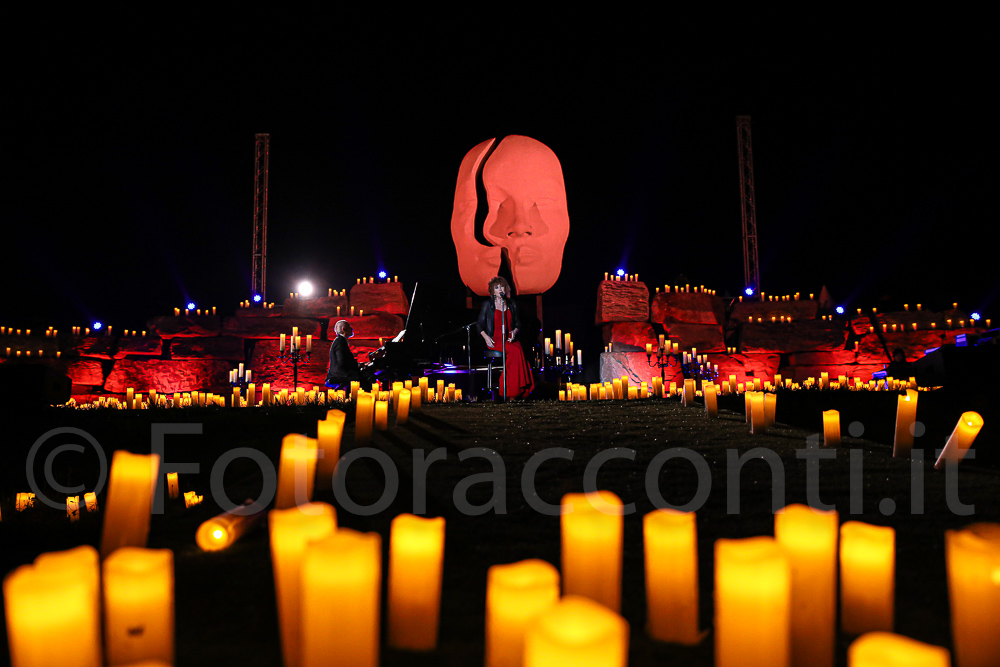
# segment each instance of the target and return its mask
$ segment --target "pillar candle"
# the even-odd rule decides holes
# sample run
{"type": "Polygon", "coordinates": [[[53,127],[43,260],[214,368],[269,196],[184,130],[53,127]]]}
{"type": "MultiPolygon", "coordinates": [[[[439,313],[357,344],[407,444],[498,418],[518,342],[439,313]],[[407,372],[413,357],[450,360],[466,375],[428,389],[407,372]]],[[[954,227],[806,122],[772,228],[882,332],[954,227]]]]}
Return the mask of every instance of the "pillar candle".
{"type": "Polygon", "coordinates": [[[791,576],[791,664],[795,667],[833,667],[834,659],[837,596],[837,577],[839,520],[836,511],[820,511],[805,505],[792,504],[775,514],[775,538],[784,549],[789,560],[791,576]]]}
{"type": "Polygon", "coordinates": [[[408,417],[411,405],[411,390],[407,389],[403,389],[399,394],[399,399],[397,408],[396,421],[397,425],[402,424],[406,424],[408,421],[408,417]]]}
{"type": "Polygon", "coordinates": [[[840,418],[839,411],[835,410],[825,410],[823,414],[824,445],[830,447],[835,447],[840,445],[840,418]]]}
{"type": "Polygon", "coordinates": [[[898,396],[893,456],[899,458],[908,458],[914,442],[914,428],[917,405],[918,392],[909,388],[905,394],[898,396]]]}
{"type": "Polygon", "coordinates": [[[978,413],[970,411],[963,413],[935,464],[935,468],[940,469],[944,467],[946,461],[953,461],[957,462],[964,458],[966,453],[973,443],[984,423],[982,418],[978,413]]]}
{"type": "Polygon", "coordinates": [[[302,667],[325,667],[332,664],[356,667],[377,667],[379,663],[381,566],[381,539],[377,533],[362,533],[348,529],[342,529],[307,546],[301,574],[302,590],[302,667]]]}
{"type": "Polygon", "coordinates": [[[715,385],[711,383],[706,383],[703,388],[703,392],[705,408],[707,413],[710,418],[718,418],[717,389],[715,385]]]}
{"type": "Polygon", "coordinates": [[[77,496],[68,496],[66,500],[67,518],[72,522],[78,521],[80,517],[80,502],[78,494],[77,496]]]}
{"type": "Polygon", "coordinates": [[[720,667],[787,667],[790,663],[790,604],[791,578],[788,558],[784,550],[772,537],[753,537],[744,539],[720,539],[715,542],[715,666],[720,667]]]}
{"type": "Polygon", "coordinates": [[[614,396],[615,399],[623,399],[622,392],[623,394],[621,380],[615,377],[612,381],[614,396]]]}
{"type": "Polygon", "coordinates": [[[318,421],[317,428],[317,450],[323,454],[318,456],[316,472],[316,476],[318,487],[325,490],[332,489],[333,478],[340,455],[341,444],[346,415],[343,411],[336,409],[328,410],[325,420],[318,421]]]}
{"type": "Polygon", "coordinates": [[[537,617],[559,601],[559,572],[550,564],[537,558],[506,565],[495,565],[489,568],[487,576],[486,617],[486,667],[522,667],[524,658],[524,635],[537,617]]]}
{"type": "Polygon", "coordinates": [[[764,407],[765,427],[770,427],[775,424],[776,404],[776,394],[768,392],[764,394],[764,407]]]}
{"type": "Polygon", "coordinates": [[[382,431],[387,430],[388,410],[388,401],[375,401],[374,408],[374,423],[375,429],[382,431]]]}
{"type": "Polygon", "coordinates": [[[99,593],[99,568],[97,552],[91,547],[85,546],[68,551],[40,555],[34,565],[23,565],[6,576],[3,583],[4,604],[6,613],[7,640],[12,667],[45,667],[51,665],[63,665],[77,667],[103,667],[99,593]]]}
{"type": "MultiPolygon", "coordinates": [[[[887,632],[870,632],[852,642],[848,649],[848,667],[950,667],[951,663],[949,652],[943,648],[927,644],[902,636],[887,632]]],[[[958,667],[962,667],[962,663],[958,662],[958,667]]]]}
{"type": "Polygon", "coordinates": [[[169,498],[174,499],[178,499],[180,495],[179,492],[179,487],[178,472],[171,472],[167,474],[167,481],[169,498]]]}
{"type": "Polygon", "coordinates": [[[569,595],[536,617],[525,635],[524,667],[627,667],[629,628],[628,623],[616,613],[584,597],[569,595]]]}
{"type": "Polygon", "coordinates": [[[148,535],[153,496],[156,487],[160,462],[158,454],[138,455],[117,449],[113,455],[109,479],[100,555],[105,558],[118,548],[129,546],[145,547],[148,535]]]}
{"type": "Polygon", "coordinates": [[[355,442],[360,443],[365,443],[370,442],[372,436],[374,412],[374,396],[366,392],[357,392],[356,414],[355,427],[355,442]]]}
{"type": "Polygon", "coordinates": [[[403,513],[392,520],[390,541],[388,597],[388,642],[394,648],[418,651],[429,651],[436,648],[439,622],[445,534],[445,518],[426,518],[403,513]]]}
{"type": "Polygon", "coordinates": [[[279,457],[278,480],[275,505],[275,509],[286,509],[310,502],[313,494],[317,455],[317,439],[307,437],[301,434],[288,434],[283,438],[279,457]]]}
{"type": "Polygon", "coordinates": [[[841,577],[840,582],[842,631],[851,634],[859,634],[878,630],[891,631],[893,627],[894,611],[895,543],[894,528],[876,526],[857,521],[848,521],[841,526],[840,543],[841,577]]]}
{"type": "Polygon", "coordinates": [[[168,549],[152,549],[125,547],[114,552],[103,562],[104,608],[104,632],[107,662],[113,665],[136,663],[140,661],[161,661],[169,665],[174,661],[174,573],[173,552],[168,549]]]}
{"type": "Polygon", "coordinates": [[[648,630],[651,637],[659,641],[693,645],[700,641],[699,622],[698,556],[695,514],[669,509],[659,509],[644,515],[643,522],[648,630]]]}
{"type": "Polygon", "coordinates": [[[764,399],[764,393],[755,391],[751,392],[747,391],[750,397],[751,419],[751,434],[758,434],[764,433],[766,429],[766,423],[764,399]]]}
{"type": "Polygon", "coordinates": [[[622,569],[623,531],[623,504],[616,494],[608,491],[599,491],[590,493],[567,493],[562,500],[561,531],[561,557],[564,595],[581,595],[592,599],[615,611],[620,610],[622,569]]]}
{"type": "Polygon", "coordinates": [[[1000,523],[977,523],[960,530],[945,530],[945,539],[952,634],[957,667],[984,667],[1000,665],[1000,572],[1000,523]]]}
{"type": "Polygon", "coordinates": [[[695,380],[691,378],[686,378],[683,385],[682,404],[685,406],[690,407],[694,405],[694,400],[696,388],[695,380]]]}
{"type": "Polygon", "coordinates": [[[285,510],[274,510],[269,513],[270,544],[284,667],[299,667],[301,663],[301,633],[303,576],[302,567],[304,554],[308,543],[331,535],[337,529],[334,507],[324,503],[311,503],[285,510]]]}

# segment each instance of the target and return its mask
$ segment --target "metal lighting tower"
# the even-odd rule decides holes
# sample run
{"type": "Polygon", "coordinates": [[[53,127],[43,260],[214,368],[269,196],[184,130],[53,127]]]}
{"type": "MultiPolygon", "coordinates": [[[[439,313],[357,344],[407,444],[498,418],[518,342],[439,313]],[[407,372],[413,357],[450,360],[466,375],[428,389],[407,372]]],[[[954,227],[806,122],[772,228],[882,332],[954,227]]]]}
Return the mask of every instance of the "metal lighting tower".
{"type": "Polygon", "coordinates": [[[255,185],[253,223],[252,288],[253,295],[260,295],[262,302],[266,300],[266,265],[267,243],[267,208],[268,188],[269,134],[255,134],[255,185]]]}
{"type": "Polygon", "coordinates": [[[737,116],[738,149],[740,173],[740,186],[742,221],[745,287],[752,287],[755,295],[760,292],[760,280],[756,222],[755,213],[755,199],[751,137],[750,116],[737,116]]]}

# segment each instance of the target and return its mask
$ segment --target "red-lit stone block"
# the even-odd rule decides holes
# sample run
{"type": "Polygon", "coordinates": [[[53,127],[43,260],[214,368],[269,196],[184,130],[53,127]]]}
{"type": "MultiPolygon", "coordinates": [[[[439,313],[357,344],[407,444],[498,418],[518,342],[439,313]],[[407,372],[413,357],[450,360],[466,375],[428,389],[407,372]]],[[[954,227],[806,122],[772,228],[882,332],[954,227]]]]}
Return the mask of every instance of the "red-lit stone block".
{"type": "MultiPolygon", "coordinates": [[[[409,308],[409,303],[401,283],[397,282],[389,283],[365,283],[352,285],[349,291],[350,305],[355,306],[355,312],[362,310],[366,313],[374,313],[378,312],[399,315],[407,315],[409,308]]],[[[334,317],[335,312],[327,314],[334,317]]],[[[429,295],[423,295],[424,299],[429,295]]],[[[342,314],[346,314],[342,309],[342,314]]]]}
{"type": "Polygon", "coordinates": [[[175,359],[197,359],[210,358],[230,360],[239,362],[244,360],[245,356],[244,345],[244,339],[226,336],[197,338],[188,338],[178,339],[172,342],[170,348],[170,358],[175,359]]]}
{"type": "Polygon", "coordinates": [[[101,362],[93,359],[76,359],[68,362],[66,372],[74,385],[102,386],[104,383],[104,374],[101,362]]]}
{"type": "Polygon", "coordinates": [[[667,324],[674,323],[707,324],[719,325],[725,321],[725,306],[721,298],[704,293],[676,292],[658,293],[654,295],[650,311],[650,320],[655,323],[662,323],[667,324]]]}
{"type": "MultiPolygon", "coordinates": [[[[646,352],[620,352],[600,353],[600,374],[601,382],[610,382],[625,375],[629,378],[630,384],[638,386],[643,381],[647,382],[651,389],[653,377],[660,377],[661,371],[654,362],[651,367],[645,353],[646,352]]],[[[683,375],[679,366],[670,366],[664,369],[665,379],[668,388],[671,381],[677,382],[680,386],[683,381],[683,375]]]]}
{"type": "Polygon", "coordinates": [[[286,337],[290,337],[293,327],[298,327],[298,334],[302,337],[304,348],[306,335],[312,335],[314,340],[320,339],[321,327],[319,322],[311,319],[282,317],[278,318],[259,318],[225,317],[222,323],[222,331],[226,336],[261,339],[279,339],[280,334],[286,334],[286,337]]]}
{"type": "Polygon", "coordinates": [[[161,393],[186,392],[192,391],[223,392],[228,388],[228,375],[233,366],[230,362],[219,360],[141,360],[124,359],[116,360],[110,374],[104,383],[104,390],[113,393],[124,393],[129,386],[140,392],[154,389],[161,393]]]}
{"type": "Polygon", "coordinates": [[[802,351],[834,351],[845,348],[847,337],[847,331],[845,323],[841,321],[807,320],[788,323],[740,324],[740,351],[744,353],[784,353],[802,351]]]}
{"type": "Polygon", "coordinates": [[[651,343],[655,349],[658,344],[658,339],[652,326],[645,322],[614,322],[603,326],[602,330],[604,343],[612,345],[613,351],[645,351],[647,343],[651,343]]]}
{"type": "Polygon", "coordinates": [[[827,351],[797,352],[790,355],[788,365],[837,365],[852,364],[856,363],[856,356],[853,349],[847,350],[840,349],[827,351]]]}
{"type": "Polygon", "coordinates": [[[220,335],[221,323],[219,316],[204,315],[200,316],[193,315],[191,316],[162,316],[154,317],[147,321],[147,329],[153,334],[163,338],[210,336],[220,335]]]}
{"type": "Polygon", "coordinates": [[[595,323],[599,325],[614,322],[646,322],[649,318],[649,292],[647,287],[644,283],[636,281],[613,281],[608,280],[600,282],[598,289],[595,323]]]}
{"type": "Polygon", "coordinates": [[[163,340],[157,337],[153,337],[148,336],[124,336],[119,339],[117,349],[114,356],[115,359],[122,359],[128,356],[161,356],[163,351],[163,340]]]}
{"type": "Polygon", "coordinates": [[[323,319],[337,316],[339,306],[341,316],[349,313],[347,297],[338,295],[334,296],[325,296],[306,298],[289,298],[285,300],[281,316],[288,317],[301,317],[323,319]]]}
{"type": "Polygon", "coordinates": [[[689,351],[693,346],[699,353],[720,352],[725,351],[725,346],[722,326],[716,325],[686,324],[674,323],[667,325],[670,341],[678,343],[681,351],[689,351]]]}
{"type": "Polygon", "coordinates": [[[117,338],[113,336],[87,336],[85,337],[75,337],[71,338],[64,350],[64,354],[72,356],[101,359],[111,359],[115,349],[117,338]]]}

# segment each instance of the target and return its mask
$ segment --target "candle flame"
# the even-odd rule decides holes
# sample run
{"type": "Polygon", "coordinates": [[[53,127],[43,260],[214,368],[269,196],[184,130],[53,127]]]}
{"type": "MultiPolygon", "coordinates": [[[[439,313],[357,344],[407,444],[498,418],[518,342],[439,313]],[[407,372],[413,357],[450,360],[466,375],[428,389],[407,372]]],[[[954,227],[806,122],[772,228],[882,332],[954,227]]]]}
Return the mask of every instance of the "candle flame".
{"type": "Polygon", "coordinates": [[[1000,567],[993,569],[991,577],[992,583],[1000,587],[1000,567]]]}
{"type": "Polygon", "coordinates": [[[224,535],[223,531],[220,529],[216,529],[213,533],[213,537],[218,540],[222,539],[224,535]]]}

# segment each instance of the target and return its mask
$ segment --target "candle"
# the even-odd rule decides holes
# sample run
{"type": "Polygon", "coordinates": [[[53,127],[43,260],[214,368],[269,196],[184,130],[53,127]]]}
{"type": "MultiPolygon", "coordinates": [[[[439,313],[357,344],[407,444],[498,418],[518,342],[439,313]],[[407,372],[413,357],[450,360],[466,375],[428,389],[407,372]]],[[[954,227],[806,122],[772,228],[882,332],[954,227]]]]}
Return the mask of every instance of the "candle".
{"type": "Polygon", "coordinates": [[[23,565],[6,576],[3,583],[4,603],[6,611],[7,639],[13,667],[29,667],[53,665],[72,665],[76,667],[99,667],[103,666],[99,594],[99,567],[97,553],[92,547],[84,546],[67,551],[39,555],[34,565],[23,565]]]}
{"type": "Polygon", "coordinates": [[[563,496],[561,522],[561,557],[564,595],[581,595],[592,599],[615,611],[620,610],[621,592],[623,535],[623,504],[616,494],[606,491],[597,491],[590,493],[571,493],[563,496]]]}
{"type": "Polygon", "coordinates": [[[839,411],[835,410],[825,410],[823,414],[824,446],[835,447],[840,445],[840,418],[839,411]]]}
{"type": "MultiPolygon", "coordinates": [[[[372,436],[374,409],[374,398],[370,393],[357,391],[355,430],[355,442],[360,443],[365,443],[370,442],[372,436]]],[[[355,392],[353,385],[352,392],[355,392]]]]}
{"type": "Polygon", "coordinates": [[[229,547],[254,525],[264,514],[264,506],[254,502],[242,505],[231,510],[220,514],[202,523],[197,529],[195,538],[198,546],[205,551],[218,551],[229,547]]]}
{"type": "Polygon", "coordinates": [[[876,526],[857,521],[848,521],[841,526],[840,537],[841,578],[840,583],[842,630],[850,635],[879,630],[891,631],[893,627],[894,604],[895,550],[895,533],[893,528],[876,526]]]}
{"type": "Polygon", "coordinates": [[[956,463],[964,458],[983,425],[983,419],[978,413],[970,411],[963,413],[935,464],[936,470],[944,467],[946,461],[952,461],[956,463]]]}
{"type": "Polygon", "coordinates": [[[986,667],[1000,664],[1000,643],[998,639],[998,623],[1000,619],[1000,523],[977,523],[960,530],[945,530],[945,539],[952,634],[957,667],[986,667]]]}
{"type": "Polygon", "coordinates": [[[408,423],[408,417],[411,405],[411,390],[407,389],[404,389],[399,392],[399,397],[396,416],[396,425],[408,423]]]}
{"type": "Polygon", "coordinates": [[[307,335],[306,340],[307,338],[307,352],[311,352],[312,344],[312,335],[307,335]]]}
{"type": "Polygon", "coordinates": [[[705,408],[707,413],[710,418],[718,418],[717,391],[717,387],[711,383],[706,383],[703,387],[703,392],[705,408]]]}
{"type": "Polygon", "coordinates": [[[153,497],[157,482],[160,460],[158,454],[142,455],[132,454],[123,450],[117,450],[113,454],[106,501],[107,505],[101,544],[101,555],[105,558],[118,548],[129,546],[145,547],[147,541],[153,497]]]}
{"type": "Polygon", "coordinates": [[[75,496],[68,496],[66,500],[67,516],[71,522],[75,522],[79,520],[80,516],[80,506],[79,495],[75,496]]]}
{"type": "Polygon", "coordinates": [[[751,666],[786,667],[790,664],[790,608],[791,578],[788,558],[784,550],[772,537],[753,537],[744,539],[720,539],[715,542],[715,666],[720,667],[747,667],[751,666]]]}
{"type": "Polygon", "coordinates": [[[374,407],[374,423],[375,429],[382,431],[387,430],[388,426],[387,422],[388,416],[388,402],[380,400],[375,402],[374,407]]]}
{"type": "Polygon", "coordinates": [[[346,416],[346,412],[336,409],[332,409],[327,412],[326,418],[317,422],[317,450],[322,453],[318,457],[316,475],[319,487],[325,490],[332,489],[333,479],[340,456],[341,443],[346,416]]]}
{"type": "Polygon", "coordinates": [[[174,575],[173,552],[168,549],[151,549],[127,547],[118,550],[106,558],[103,564],[104,608],[104,632],[107,662],[112,665],[137,663],[141,661],[160,661],[169,665],[174,662],[174,575]]]}
{"type": "Polygon", "coordinates": [[[301,659],[301,635],[303,574],[303,560],[307,544],[312,541],[327,537],[336,530],[336,520],[334,508],[326,503],[312,503],[284,510],[273,510],[268,514],[271,553],[275,582],[276,598],[283,655],[285,667],[299,667],[301,659]]]}
{"type": "Polygon", "coordinates": [[[893,456],[899,458],[908,458],[914,442],[914,428],[917,405],[918,392],[909,388],[905,394],[899,395],[897,399],[897,408],[893,456]]]}
{"type": "Polygon", "coordinates": [[[302,569],[302,667],[321,667],[333,664],[355,667],[377,667],[379,663],[381,563],[381,539],[377,533],[362,533],[348,529],[341,529],[307,546],[302,569]]]}
{"type": "MultiPolygon", "coordinates": [[[[951,663],[949,652],[943,648],[927,644],[902,636],[887,632],[870,632],[852,642],[848,649],[848,667],[950,667],[951,663]]],[[[958,667],[964,667],[961,662],[957,662],[958,667]]]]}
{"type": "Polygon", "coordinates": [[[557,329],[555,333],[555,348],[560,351],[563,349],[562,336],[562,331],[557,329]]]}
{"type": "Polygon", "coordinates": [[[792,504],[775,514],[775,539],[784,549],[789,560],[791,576],[791,664],[812,667],[832,667],[834,662],[837,592],[836,588],[838,555],[837,551],[839,524],[837,511],[820,511],[805,505],[792,504]]]}
{"type": "Polygon", "coordinates": [[[689,407],[694,405],[694,399],[696,388],[694,379],[690,378],[686,378],[684,381],[682,399],[682,405],[689,407]]]}
{"type": "Polygon", "coordinates": [[[757,391],[749,391],[748,389],[747,394],[749,396],[751,413],[750,417],[751,427],[751,434],[760,434],[765,432],[766,428],[766,423],[764,393],[757,391]]]}
{"type": "Polygon", "coordinates": [[[524,667],[627,667],[629,625],[620,615],[584,597],[570,595],[555,604],[535,618],[525,635],[524,667]]]}
{"type": "Polygon", "coordinates": [[[559,572],[550,564],[537,558],[506,565],[495,565],[489,568],[487,576],[486,619],[486,667],[522,667],[524,658],[524,635],[536,618],[559,601],[559,572]]]}
{"type": "Polygon", "coordinates": [[[695,514],[669,509],[659,509],[645,515],[643,519],[644,547],[648,625],[647,629],[651,637],[659,641],[691,645],[697,644],[702,638],[699,628],[699,600],[697,542],[695,514]]]}
{"type": "Polygon", "coordinates": [[[180,495],[179,492],[179,487],[178,472],[171,472],[167,474],[167,478],[169,498],[174,499],[178,499],[180,495]]]}
{"type": "Polygon", "coordinates": [[[310,502],[313,493],[317,454],[317,440],[301,434],[289,434],[283,437],[279,458],[278,480],[275,505],[275,509],[287,509],[310,502]]]}
{"type": "Polygon", "coordinates": [[[765,427],[768,428],[775,424],[776,402],[776,394],[772,393],[764,393],[764,413],[765,427]]]}
{"type": "Polygon", "coordinates": [[[399,649],[422,651],[432,650],[437,646],[445,533],[445,518],[422,518],[411,514],[401,514],[392,520],[389,557],[388,612],[389,645],[399,649]]]}
{"type": "Polygon", "coordinates": [[[284,353],[285,345],[286,334],[282,333],[281,335],[280,333],[279,346],[279,351],[284,353]]]}

